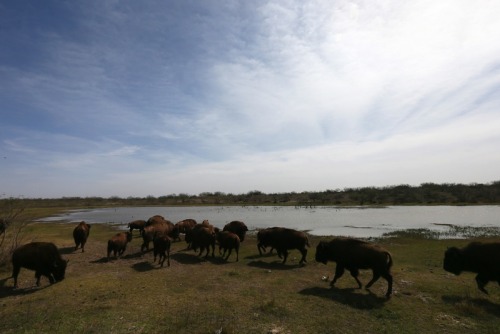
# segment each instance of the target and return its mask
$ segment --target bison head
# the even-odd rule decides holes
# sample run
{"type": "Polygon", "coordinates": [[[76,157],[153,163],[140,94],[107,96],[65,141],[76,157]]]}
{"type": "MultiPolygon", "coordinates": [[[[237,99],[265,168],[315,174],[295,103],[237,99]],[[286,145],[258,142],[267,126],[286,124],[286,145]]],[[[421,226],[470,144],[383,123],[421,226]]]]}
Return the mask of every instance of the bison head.
{"type": "Polygon", "coordinates": [[[458,275],[462,272],[463,268],[463,257],[460,250],[459,249],[455,247],[451,247],[446,250],[444,259],[443,268],[445,271],[450,272],[456,275],[458,275]]]}
{"type": "Polygon", "coordinates": [[[322,241],[317,245],[316,251],[315,260],[322,263],[327,264],[328,260],[328,248],[326,243],[322,241]]]}
{"type": "Polygon", "coordinates": [[[54,263],[53,270],[52,274],[53,274],[55,280],[57,281],[61,281],[63,280],[65,276],[65,271],[67,266],[67,262],[69,261],[59,260],[54,263]]]}

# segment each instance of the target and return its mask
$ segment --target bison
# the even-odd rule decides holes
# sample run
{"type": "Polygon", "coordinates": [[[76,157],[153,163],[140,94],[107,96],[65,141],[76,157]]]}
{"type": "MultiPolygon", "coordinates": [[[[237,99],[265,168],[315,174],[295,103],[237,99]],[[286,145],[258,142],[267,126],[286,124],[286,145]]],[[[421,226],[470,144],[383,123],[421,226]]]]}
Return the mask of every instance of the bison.
{"type": "Polygon", "coordinates": [[[163,216],[159,215],[155,215],[151,217],[150,217],[146,222],[144,226],[145,227],[166,221],[166,220],[163,216]]]}
{"type": "Polygon", "coordinates": [[[478,274],[475,278],[478,288],[487,295],[488,293],[485,289],[486,284],[490,281],[496,281],[500,286],[500,242],[491,242],[487,243],[477,242],[472,242],[463,248],[452,247],[447,249],[445,252],[443,267],[445,271],[458,275],[464,271],[476,273],[478,274]]]}
{"type": "Polygon", "coordinates": [[[155,237],[153,241],[154,249],[153,248],[154,254],[154,258],[153,262],[156,262],[156,258],[158,254],[159,256],[159,262],[162,268],[165,260],[166,258],[167,260],[167,266],[170,266],[170,255],[171,239],[166,235],[160,235],[155,237]]]}
{"type": "Polygon", "coordinates": [[[40,287],[40,279],[42,275],[47,277],[51,284],[64,280],[67,261],[62,259],[57,248],[53,243],[45,242],[32,242],[21,246],[14,251],[12,257],[13,271],[12,276],[14,279],[14,287],[18,288],[17,280],[21,267],[23,267],[35,271],[36,285],[40,287]]]}
{"type": "Polygon", "coordinates": [[[132,240],[132,234],[129,232],[121,232],[119,233],[118,233],[109,240],[108,239],[107,254],[107,259],[109,260],[111,252],[113,252],[114,257],[121,256],[124,252],[126,249],[127,244],[132,240]]]}
{"type": "Polygon", "coordinates": [[[259,241],[258,247],[260,253],[260,248],[264,246],[269,246],[277,250],[279,257],[283,256],[283,260],[282,263],[285,264],[288,256],[288,250],[295,249],[300,250],[302,257],[299,263],[302,264],[306,262],[307,250],[306,246],[309,247],[309,241],[306,233],[289,228],[277,227],[261,230],[266,232],[260,234],[265,236],[265,241],[259,241]]]}
{"type": "Polygon", "coordinates": [[[185,235],[189,232],[188,231],[192,230],[197,223],[196,220],[192,219],[185,219],[181,221],[180,221],[175,224],[176,229],[178,230],[179,234],[182,233],[185,235]]]}
{"type": "Polygon", "coordinates": [[[10,220],[2,218],[0,218],[0,234],[1,236],[5,232],[7,228],[10,224],[11,223],[10,220]]]}
{"type": "Polygon", "coordinates": [[[221,257],[225,257],[226,251],[228,251],[227,257],[225,258],[226,262],[234,248],[237,256],[236,261],[239,261],[239,255],[240,239],[238,235],[232,232],[228,231],[224,231],[217,233],[217,240],[219,244],[219,253],[220,255],[223,248],[224,252],[221,257]]]}
{"type": "Polygon", "coordinates": [[[128,227],[130,232],[132,233],[134,229],[139,230],[141,234],[145,226],[146,222],[145,220],[135,220],[129,223],[128,223],[127,227],[128,227]]]}
{"type": "Polygon", "coordinates": [[[73,232],[73,236],[75,244],[75,251],[77,250],[80,245],[81,245],[82,252],[84,252],[84,248],[90,231],[91,225],[88,224],[83,221],[82,221],[74,228],[73,232]]]}
{"type": "Polygon", "coordinates": [[[216,236],[218,229],[208,223],[208,221],[204,221],[204,222],[195,226],[186,236],[186,242],[191,243],[193,251],[197,251],[198,247],[200,250],[198,256],[201,256],[202,252],[206,249],[206,253],[205,258],[207,258],[211,246],[212,250],[212,257],[214,257],[215,245],[216,240],[216,236]]]}
{"type": "MultiPolygon", "coordinates": [[[[257,245],[259,253],[262,257],[262,252],[266,252],[266,247],[272,246],[271,245],[271,241],[273,238],[273,234],[275,234],[275,231],[279,230],[283,230],[283,228],[281,227],[272,227],[270,228],[266,228],[258,231],[257,236],[257,241],[258,241],[257,245]]],[[[271,247],[270,253],[272,253],[273,248],[271,247]]],[[[281,254],[278,255],[281,257],[281,254]]]]}
{"type": "Polygon", "coordinates": [[[142,232],[143,243],[141,246],[141,251],[143,252],[149,249],[149,243],[153,240],[155,236],[166,235],[173,239],[175,239],[178,235],[178,231],[173,223],[167,220],[156,220],[150,224],[151,225],[146,226],[142,232]]]}
{"type": "Polygon", "coordinates": [[[343,274],[345,269],[348,269],[361,289],[362,285],[358,278],[359,269],[371,269],[374,274],[371,280],[364,288],[369,289],[381,276],[388,281],[388,288],[386,294],[387,299],[392,293],[392,287],[393,279],[390,270],[393,263],[391,254],[386,250],[379,246],[365,241],[351,238],[336,238],[330,241],[322,241],[317,245],[315,258],[317,262],[327,264],[328,261],[336,262],[335,276],[330,284],[333,287],[335,283],[343,274]]]}
{"type": "Polygon", "coordinates": [[[242,222],[240,221],[231,221],[231,222],[225,225],[223,229],[223,231],[229,231],[239,236],[240,241],[243,242],[245,237],[246,233],[248,230],[247,226],[242,222]]]}

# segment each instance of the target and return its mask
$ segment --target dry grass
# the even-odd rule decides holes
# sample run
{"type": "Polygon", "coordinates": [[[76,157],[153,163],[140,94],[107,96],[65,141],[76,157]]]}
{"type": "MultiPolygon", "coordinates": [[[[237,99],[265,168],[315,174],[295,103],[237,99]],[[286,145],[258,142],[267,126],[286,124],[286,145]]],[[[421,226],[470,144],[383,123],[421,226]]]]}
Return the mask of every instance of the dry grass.
{"type": "MultiPolygon", "coordinates": [[[[333,277],[334,264],[325,265],[314,262],[314,247],[321,238],[312,237],[307,266],[297,265],[300,258],[298,251],[292,251],[287,264],[283,266],[276,255],[258,256],[255,237],[251,235],[242,243],[239,262],[234,262],[234,253],[227,263],[217,256],[206,260],[198,258],[195,252],[186,250],[184,241],[173,243],[170,267],[161,268],[153,262],[152,252],[140,253],[141,240],[137,232],[122,258],[106,261],[106,242],[116,231],[109,225],[93,225],[85,253],[75,252],[71,234],[74,224],[30,224],[24,241],[43,240],[55,242],[69,262],[65,280],[52,286],[42,277],[42,287],[35,288],[34,272],[22,269],[19,281],[20,289],[13,290],[9,268],[3,268],[0,275],[0,333],[69,333],[299,333],[410,333],[435,332],[458,333],[497,333],[500,326],[500,288],[491,282],[486,288],[491,292],[488,297],[476,289],[472,274],[465,274],[457,277],[442,271],[442,257],[447,246],[462,245],[468,242],[463,240],[435,240],[404,238],[393,238],[380,241],[394,255],[394,296],[389,300],[383,298],[388,284],[382,279],[373,285],[371,292],[355,289],[356,282],[347,274],[338,281],[336,288],[330,289],[328,283],[322,280],[323,276],[333,277]]],[[[360,280],[366,284],[369,280],[371,273],[363,270],[360,280]]]]}

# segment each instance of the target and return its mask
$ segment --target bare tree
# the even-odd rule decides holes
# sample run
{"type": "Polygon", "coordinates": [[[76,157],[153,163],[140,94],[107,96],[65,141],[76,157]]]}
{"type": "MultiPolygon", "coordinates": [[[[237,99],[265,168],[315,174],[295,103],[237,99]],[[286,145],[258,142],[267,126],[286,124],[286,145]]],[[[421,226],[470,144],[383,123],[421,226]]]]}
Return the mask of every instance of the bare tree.
{"type": "Polygon", "coordinates": [[[15,198],[0,199],[0,266],[5,265],[10,259],[11,254],[18,246],[21,240],[23,230],[30,221],[22,215],[24,211],[25,213],[26,203],[19,199],[15,198]]]}

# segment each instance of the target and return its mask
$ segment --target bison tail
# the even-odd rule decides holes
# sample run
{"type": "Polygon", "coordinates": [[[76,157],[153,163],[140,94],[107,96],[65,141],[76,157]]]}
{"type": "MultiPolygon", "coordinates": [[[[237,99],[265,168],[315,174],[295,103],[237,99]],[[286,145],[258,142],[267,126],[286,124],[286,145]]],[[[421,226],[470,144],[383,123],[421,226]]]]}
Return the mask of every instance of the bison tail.
{"type": "Polygon", "coordinates": [[[387,261],[388,259],[387,266],[389,268],[391,268],[393,264],[393,262],[391,254],[389,252],[385,252],[385,253],[387,256],[387,261]]]}
{"type": "Polygon", "coordinates": [[[307,235],[305,239],[307,247],[311,248],[310,247],[309,241],[307,235]]]}

